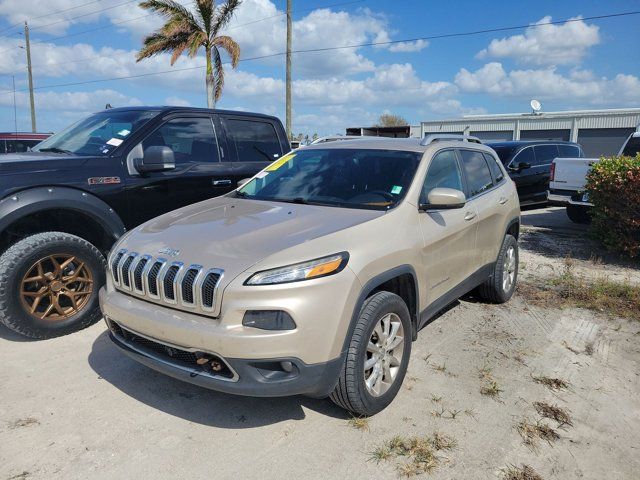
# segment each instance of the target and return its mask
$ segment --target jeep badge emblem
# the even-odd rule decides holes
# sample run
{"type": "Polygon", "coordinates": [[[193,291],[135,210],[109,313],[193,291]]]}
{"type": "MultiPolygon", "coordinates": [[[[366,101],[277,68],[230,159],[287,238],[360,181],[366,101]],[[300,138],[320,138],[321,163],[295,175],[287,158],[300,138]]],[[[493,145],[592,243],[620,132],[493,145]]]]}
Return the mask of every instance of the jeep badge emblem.
{"type": "Polygon", "coordinates": [[[158,251],[158,253],[173,257],[179,256],[180,250],[167,247],[164,247],[158,251]]]}

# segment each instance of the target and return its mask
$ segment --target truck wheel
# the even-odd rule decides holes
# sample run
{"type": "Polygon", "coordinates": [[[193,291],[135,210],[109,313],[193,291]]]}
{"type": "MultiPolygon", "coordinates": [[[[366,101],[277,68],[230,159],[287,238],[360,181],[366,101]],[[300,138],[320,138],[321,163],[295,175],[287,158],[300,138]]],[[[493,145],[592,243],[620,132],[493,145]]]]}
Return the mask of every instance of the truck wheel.
{"type": "Polygon", "coordinates": [[[487,301],[494,303],[506,303],[511,297],[515,289],[517,280],[519,256],[517,240],[511,235],[506,234],[504,238],[500,251],[491,276],[484,283],[479,286],[478,291],[480,297],[487,301]]]}
{"type": "Polygon", "coordinates": [[[64,335],[88,327],[101,318],[98,302],[98,291],[105,281],[106,262],[103,256],[95,246],[80,237],[60,232],[46,232],[27,237],[10,247],[0,258],[0,321],[9,328],[23,335],[36,339],[44,339],[64,335]]]}
{"type": "Polygon", "coordinates": [[[572,222],[580,224],[591,224],[591,218],[589,214],[590,207],[586,206],[577,205],[571,204],[566,205],[566,212],[568,217],[572,222]]]}
{"type": "Polygon", "coordinates": [[[330,396],[331,400],[339,406],[357,415],[374,415],[388,406],[395,397],[404,379],[411,351],[411,324],[409,311],[402,298],[392,293],[383,291],[370,296],[363,305],[349,344],[346,360],[337,385],[330,396]]]}

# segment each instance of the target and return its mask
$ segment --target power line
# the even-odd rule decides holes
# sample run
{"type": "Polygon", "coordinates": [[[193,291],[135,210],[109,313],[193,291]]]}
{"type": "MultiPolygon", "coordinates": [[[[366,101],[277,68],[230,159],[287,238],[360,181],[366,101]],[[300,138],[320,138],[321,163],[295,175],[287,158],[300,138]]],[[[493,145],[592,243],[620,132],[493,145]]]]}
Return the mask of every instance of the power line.
{"type": "MultiPolygon", "coordinates": [[[[340,46],[314,48],[310,49],[292,50],[294,54],[321,52],[375,46],[382,46],[422,40],[432,40],[457,37],[473,36],[483,34],[510,31],[527,28],[536,28],[544,26],[566,24],[581,21],[598,20],[636,15],[640,14],[640,11],[632,11],[619,13],[545,22],[533,24],[485,29],[472,31],[451,33],[380,42],[372,42],[340,46]]],[[[34,87],[34,90],[90,84],[129,79],[141,78],[169,73],[181,72],[205,68],[205,65],[201,65],[139,74],[65,83],[34,87]]],[[[279,52],[273,54],[269,54],[241,59],[239,61],[244,62],[284,56],[287,52],[279,52]]],[[[11,93],[13,90],[2,90],[0,93],[11,93]]],[[[29,89],[20,89],[19,91],[25,91],[29,89]]]]}

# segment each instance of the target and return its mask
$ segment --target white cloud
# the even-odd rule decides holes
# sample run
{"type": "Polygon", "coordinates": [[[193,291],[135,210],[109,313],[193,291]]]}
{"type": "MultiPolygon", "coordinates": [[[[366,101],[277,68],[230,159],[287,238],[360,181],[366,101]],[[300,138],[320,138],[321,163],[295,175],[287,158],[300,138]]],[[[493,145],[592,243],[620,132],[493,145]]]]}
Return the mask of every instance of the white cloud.
{"type": "Polygon", "coordinates": [[[417,40],[412,42],[401,42],[392,44],[388,47],[389,51],[394,52],[418,52],[422,50],[428,46],[429,42],[425,40],[417,40]]]}
{"type": "Polygon", "coordinates": [[[541,69],[515,70],[507,72],[501,63],[492,62],[473,72],[461,68],[455,78],[455,83],[463,92],[474,93],[486,93],[511,97],[550,99],[563,104],[575,104],[599,106],[626,106],[632,103],[640,102],[640,79],[635,75],[619,74],[612,78],[596,78],[591,71],[579,70],[574,71],[568,76],[561,75],[554,67],[541,69]]]}
{"type": "Polygon", "coordinates": [[[192,105],[191,104],[188,100],[175,96],[170,96],[166,98],[164,103],[165,105],[174,106],[188,107],[192,105]]]}
{"type": "MultiPolygon", "coordinates": [[[[87,92],[69,92],[35,91],[35,97],[36,111],[45,110],[63,112],[89,112],[103,110],[106,104],[109,103],[114,107],[141,105],[142,103],[139,99],[127,96],[110,89],[103,89],[87,92]]],[[[29,100],[28,93],[24,92],[16,92],[16,103],[19,108],[26,108],[29,106],[29,100]]],[[[0,106],[13,106],[13,95],[0,95],[0,106]]]]}
{"type": "MultiPolygon", "coordinates": [[[[573,17],[573,22],[557,25],[551,25],[533,26],[526,29],[525,33],[504,38],[492,40],[488,47],[477,54],[478,58],[494,57],[499,58],[512,58],[521,63],[537,65],[555,65],[576,64],[580,62],[587,53],[589,48],[600,43],[599,27],[595,25],[589,25],[580,19],[582,17],[573,17]]],[[[545,16],[533,25],[548,23],[552,20],[552,16],[545,16]]]]}

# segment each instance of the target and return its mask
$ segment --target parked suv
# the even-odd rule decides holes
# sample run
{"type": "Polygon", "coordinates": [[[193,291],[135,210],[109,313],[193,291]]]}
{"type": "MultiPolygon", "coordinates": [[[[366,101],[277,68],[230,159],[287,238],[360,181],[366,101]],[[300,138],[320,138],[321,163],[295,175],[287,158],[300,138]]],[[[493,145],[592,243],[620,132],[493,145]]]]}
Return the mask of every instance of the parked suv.
{"type": "Polygon", "coordinates": [[[87,326],[101,318],[98,303],[98,290],[104,284],[105,254],[126,230],[165,212],[229,192],[235,188],[239,180],[250,177],[289,150],[284,130],[279,120],[273,117],[242,112],[166,107],[111,108],[90,116],[33,147],[32,153],[0,155],[0,321],[15,331],[32,338],[45,338],[65,334],[87,326]]]}
{"type": "Polygon", "coordinates": [[[355,414],[372,415],[386,407],[396,395],[405,375],[412,342],[421,328],[446,306],[476,287],[481,297],[492,302],[507,302],[515,289],[518,267],[519,206],[516,190],[492,149],[466,138],[435,137],[424,139],[372,139],[312,145],[288,154],[263,170],[235,192],[158,217],[129,232],[115,245],[110,257],[107,283],[100,293],[101,306],[114,343],[135,360],[171,376],[220,391],[251,396],[279,396],[299,394],[326,397],[355,414]]]}
{"type": "Polygon", "coordinates": [[[543,203],[547,201],[552,161],[558,157],[568,157],[575,158],[585,156],[579,144],[571,142],[553,141],[506,141],[504,142],[487,142],[486,144],[495,150],[510,176],[515,182],[521,205],[543,203]]]}

